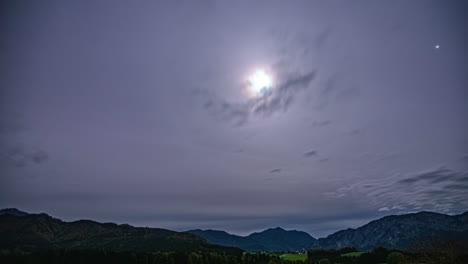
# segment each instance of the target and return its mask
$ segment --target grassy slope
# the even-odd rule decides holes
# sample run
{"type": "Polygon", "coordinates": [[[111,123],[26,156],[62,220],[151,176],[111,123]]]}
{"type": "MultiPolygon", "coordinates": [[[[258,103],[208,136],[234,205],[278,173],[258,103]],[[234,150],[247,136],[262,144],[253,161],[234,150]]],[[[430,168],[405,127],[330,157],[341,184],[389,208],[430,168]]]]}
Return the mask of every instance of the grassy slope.
{"type": "Polygon", "coordinates": [[[340,255],[342,256],[351,257],[358,257],[364,253],[365,252],[361,252],[357,251],[356,252],[352,252],[344,254],[340,255]]]}
{"type": "Polygon", "coordinates": [[[299,254],[284,254],[280,256],[282,259],[292,261],[305,261],[307,258],[307,254],[301,253],[299,254]]]}

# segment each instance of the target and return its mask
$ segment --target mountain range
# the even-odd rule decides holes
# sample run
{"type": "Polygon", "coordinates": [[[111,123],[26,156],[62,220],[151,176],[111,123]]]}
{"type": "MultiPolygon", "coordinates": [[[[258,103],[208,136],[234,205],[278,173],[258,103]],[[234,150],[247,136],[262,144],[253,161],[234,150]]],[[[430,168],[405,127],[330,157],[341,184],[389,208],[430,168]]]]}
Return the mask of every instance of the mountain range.
{"type": "Polygon", "coordinates": [[[348,229],[336,232],[324,238],[319,238],[315,247],[326,248],[331,248],[354,247],[360,249],[371,249],[379,246],[387,248],[402,249],[411,248],[426,239],[451,240],[451,239],[462,240],[468,240],[468,212],[458,215],[448,215],[423,211],[423,212],[399,215],[394,215],[388,216],[372,221],[367,224],[356,229],[348,229]]]}
{"type": "Polygon", "coordinates": [[[423,212],[400,215],[386,216],[355,229],[347,229],[336,232],[324,238],[315,239],[306,232],[293,230],[288,231],[278,227],[245,236],[239,236],[216,230],[192,230],[185,232],[177,232],[163,229],[135,227],[126,224],[100,223],[88,220],[82,220],[71,222],[65,222],[45,214],[30,214],[12,208],[0,210],[0,248],[34,250],[57,248],[96,249],[105,249],[118,251],[129,250],[139,250],[143,251],[166,250],[175,251],[196,250],[228,251],[237,248],[249,251],[301,251],[317,248],[336,249],[334,248],[353,247],[363,250],[371,249],[379,246],[396,249],[406,249],[427,238],[446,239],[468,240],[468,212],[458,215],[448,215],[430,212],[423,212]]]}
{"type": "Polygon", "coordinates": [[[178,232],[156,228],[150,228],[134,227],[127,224],[101,223],[88,220],[82,220],[71,222],[65,222],[45,214],[30,214],[11,208],[0,210],[0,249],[19,249],[29,251],[45,250],[58,248],[81,249],[102,249],[116,251],[218,251],[230,252],[242,250],[210,244],[201,237],[185,232],[178,232]]]}
{"type": "Polygon", "coordinates": [[[387,216],[371,222],[356,229],[347,229],[336,232],[324,238],[315,239],[305,232],[297,231],[287,231],[280,228],[270,229],[243,237],[230,234],[223,231],[209,230],[192,230],[188,232],[201,236],[211,243],[227,246],[238,247],[248,251],[302,251],[305,249],[318,248],[333,249],[347,247],[352,247],[363,250],[371,249],[379,246],[387,248],[400,249],[406,249],[413,246],[422,239],[430,238],[441,239],[451,239],[468,240],[468,212],[458,215],[453,216],[430,212],[421,212],[408,214],[387,216]]]}
{"type": "Polygon", "coordinates": [[[223,231],[211,230],[190,230],[188,232],[205,238],[210,243],[241,248],[248,251],[303,251],[308,249],[315,244],[317,240],[305,232],[293,230],[291,231],[287,231],[279,227],[273,228],[260,232],[251,234],[245,237],[241,236],[233,235],[223,231]]]}

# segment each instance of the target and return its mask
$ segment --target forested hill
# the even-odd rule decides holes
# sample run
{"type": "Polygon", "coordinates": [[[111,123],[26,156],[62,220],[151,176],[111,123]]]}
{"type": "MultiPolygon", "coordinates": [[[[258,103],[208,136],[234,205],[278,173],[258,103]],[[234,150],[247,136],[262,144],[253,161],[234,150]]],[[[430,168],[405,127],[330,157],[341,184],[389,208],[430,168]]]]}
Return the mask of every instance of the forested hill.
{"type": "Polygon", "coordinates": [[[228,246],[235,246],[250,251],[298,251],[311,248],[318,249],[334,249],[348,247],[352,247],[364,250],[369,250],[378,247],[383,247],[393,249],[407,249],[415,246],[427,239],[446,240],[457,240],[468,241],[468,212],[458,215],[448,215],[430,212],[421,212],[408,214],[387,216],[373,221],[356,229],[348,229],[339,231],[324,238],[315,239],[304,232],[296,231],[287,231],[280,228],[270,229],[244,237],[230,234],[223,231],[205,230],[193,230],[188,232],[196,234],[205,238],[211,243],[228,246]]]}
{"type": "Polygon", "coordinates": [[[308,249],[333,249],[347,247],[352,247],[365,250],[381,247],[393,249],[406,249],[429,238],[434,238],[440,240],[457,240],[468,241],[468,212],[458,215],[447,215],[429,212],[423,212],[401,215],[387,216],[371,222],[356,229],[346,229],[317,240],[305,232],[297,231],[289,231],[279,228],[273,228],[243,237],[229,234],[223,231],[205,230],[194,230],[187,232],[178,232],[156,228],[143,228],[111,223],[100,223],[88,220],[83,220],[72,222],[65,222],[45,214],[30,214],[14,209],[0,210],[0,249],[14,249],[35,250],[60,248],[81,249],[102,249],[116,251],[207,251],[239,252],[243,249],[249,251],[304,251],[308,249]]]}
{"type": "Polygon", "coordinates": [[[210,244],[204,239],[200,237],[189,233],[179,232],[156,228],[144,228],[134,227],[126,224],[120,225],[112,223],[100,223],[88,220],[83,220],[71,222],[65,222],[45,214],[29,214],[22,212],[9,209],[10,211],[0,210],[0,249],[42,250],[58,248],[81,249],[102,249],[116,251],[193,251],[197,250],[220,251],[233,251],[240,252],[240,249],[224,247],[210,244]]]}
{"type": "Polygon", "coordinates": [[[316,243],[316,239],[305,232],[293,230],[288,231],[278,227],[276,228],[271,228],[257,233],[253,233],[245,237],[241,236],[233,235],[223,231],[209,230],[192,230],[188,232],[198,235],[206,239],[211,243],[228,246],[238,247],[250,251],[303,251],[309,249],[316,243]]]}
{"type": "Polygon", "coordinates": [[[420,212],[408,214],[387,216],[370,222],[356,229],[348,229],[339,231],[324,238],[319,239],[315,247],[326,248],[334,248],[353,247],[361,249],[372,249],[376,247],[381,247],[397,249],[405,249],[415,246],[427,239],[448,240],[461,240],[468,241],[468,212],[458,215],[448,215],[430,212],[420,212]]]}

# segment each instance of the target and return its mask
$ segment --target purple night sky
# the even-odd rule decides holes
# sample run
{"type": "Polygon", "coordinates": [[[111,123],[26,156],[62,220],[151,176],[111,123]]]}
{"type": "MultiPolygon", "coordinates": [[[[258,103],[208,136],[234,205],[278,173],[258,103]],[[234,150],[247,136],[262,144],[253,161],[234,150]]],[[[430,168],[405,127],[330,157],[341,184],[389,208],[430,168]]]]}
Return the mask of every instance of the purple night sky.
{"type": "Polygon", "coordinates": [[[241,235],[271,227],[303,230],[318,238],[343,228],[356,227],[380,216],[426,210],[451,214],[468,211],[468,3],[464,1],[115,1],[86,1],[2,1],[0,8],[0,208],[13,207],[29,212],[44,212],[65,220],[89,219],[179,230],[199,228],[219,229],[241,235]],[[247,79],[258,69],[267,69],[274,83],[267,92],[254,96],[245,93],[247,79]]]}

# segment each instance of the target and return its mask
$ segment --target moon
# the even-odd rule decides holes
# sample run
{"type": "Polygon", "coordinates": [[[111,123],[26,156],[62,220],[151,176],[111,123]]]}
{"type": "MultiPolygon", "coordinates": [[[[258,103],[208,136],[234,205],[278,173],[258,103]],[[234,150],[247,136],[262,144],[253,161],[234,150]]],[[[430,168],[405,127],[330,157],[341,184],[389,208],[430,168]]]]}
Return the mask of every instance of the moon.
{"type": "Polygon", "coordinates": [[[267,91],[271,89],[272,85],[272,77],[264,70],[260,69],[251,74],[248,79],[248,90],[252,97],[253,96],[260,96],[267,92],[267,91]]]}

